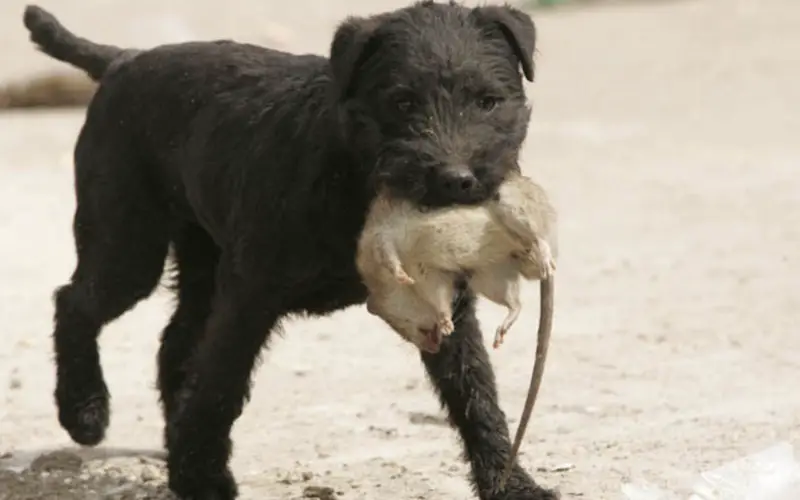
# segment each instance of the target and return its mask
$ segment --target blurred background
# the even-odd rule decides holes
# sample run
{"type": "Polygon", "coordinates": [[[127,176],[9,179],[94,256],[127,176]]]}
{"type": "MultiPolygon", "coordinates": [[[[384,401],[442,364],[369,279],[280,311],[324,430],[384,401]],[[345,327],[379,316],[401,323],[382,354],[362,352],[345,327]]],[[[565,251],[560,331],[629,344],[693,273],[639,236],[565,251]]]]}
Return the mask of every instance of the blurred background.
{"type": "MultiPolygon", "coordinates": [[[[561,216],[554,339],[542,391],[523,448],[522,463],[542,482],[580,499],[619,499],[622,482],[645,479],[676,491],[699,472],[780,441],[798,442],[800,435],[800,261],[800,3],[796,0],[542,0],[517,3],[533,15],[539,35],[535,82],[526,88],[534,110],[523,159],[525,171],[550,189],[561,216]]],[[[255,379],[252,401],[234,428],[234,468],[244,498],[296,499],[319,486],[333,498],[364,499],[471,498],[458,439],[448,428],[426,381],[417,354],[360,306],[326,318],[287,321],[285,338],[275,341],[255,379]]],[[[0,116],[0,468],[20,470],[41,454],[65,448],[89,465],[117,460],[123,491],[159,487],[162,471],[154,461],[155,476],[130,472],[138,456],[160,451],[162,422],[154,388],[156,343],[172,307],[164,289],[107,328],[101,340],[105,373],[112,395],[112,425],[101,449],[78,452],[58,425],[52,395],[54,376],[51,351],[52,291],[68,279],[75,261],[70,223],[74,206],[71,154],[84,111],[77,109],[4,110],[0,116]]],[[[367,15],[408,4],[399,0],[189,1],[41,0],[70,30],[98,42],[143,47],[195,39],[232,38],[297,52],[326,53],[336,24],[347,15],[367,15]]],[[[534,353],[538,286],[526,283],[523,314],[502,348],[491,352],[502,404],[514,431],[523,401],[534,353]]],[[[0,1],[0,86],[69,68],[34,51],[21,24],[23,0],[0,1]]],[[[492,333],[505,311],[482,300],[479,313],[486,332],[492,333]]]]}

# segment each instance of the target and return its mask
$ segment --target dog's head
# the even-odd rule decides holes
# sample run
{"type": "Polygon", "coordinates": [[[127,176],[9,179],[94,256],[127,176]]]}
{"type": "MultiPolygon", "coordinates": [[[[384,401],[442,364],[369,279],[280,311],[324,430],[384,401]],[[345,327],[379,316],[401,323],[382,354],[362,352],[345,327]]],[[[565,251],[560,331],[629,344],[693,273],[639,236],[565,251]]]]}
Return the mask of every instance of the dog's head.
{"type": "Polygon", "coordinates": [[[424,1],[410,7],[368,18],[350,18],[338,27],[331,48],[331,67],[345,138],[357,154],[372,167],[371,178],[376,187],[386,187],[392,195],[429,207],[480,203],[492,197],[508,172],[518,169],[518,154],[527,131],[530,114],[521,77],[533,81],[533,57],[536,36],[534,24],[528,15],[508,6],[488,6],[471,9],[454,3],[442,4],[424,1]]]}

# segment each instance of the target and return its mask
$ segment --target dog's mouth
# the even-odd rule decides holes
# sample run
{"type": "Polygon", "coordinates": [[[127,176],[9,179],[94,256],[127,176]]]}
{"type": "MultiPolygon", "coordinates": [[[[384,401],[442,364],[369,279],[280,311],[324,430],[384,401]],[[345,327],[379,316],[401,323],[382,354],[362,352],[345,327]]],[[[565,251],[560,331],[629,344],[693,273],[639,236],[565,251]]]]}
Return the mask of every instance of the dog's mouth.
{"type": "Polygon", "coordinates": [[[373,187],[376,192],[386,192],[394,198],[405,199],[413,203],[418,204],[426,197],[428,189],[423,176],[415,177],[411,174],[399,175],[392,171],[378,170],[373,176],[373,187]]]}

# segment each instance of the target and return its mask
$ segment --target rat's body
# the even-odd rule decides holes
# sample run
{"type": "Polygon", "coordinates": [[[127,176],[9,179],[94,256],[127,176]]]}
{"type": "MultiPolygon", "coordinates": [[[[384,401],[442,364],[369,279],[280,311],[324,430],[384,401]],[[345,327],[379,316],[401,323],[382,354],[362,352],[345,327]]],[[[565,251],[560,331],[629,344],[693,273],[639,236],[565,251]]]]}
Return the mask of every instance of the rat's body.
{"type": "Polygon", "coordinates": [[[501,186],[498,198],[483,205],[423,211],[410,203],[381,196],[372,205],[359,246],[358,265],[370,293],[368,304],[370,311],[384,319],[405,338],[424,350],[436,349],[441,336],[452,332],[452,305],[455,279],[462,273],[468,274],[470,287],[476,292],[505,307],[510,311],[497,331],[496,346],[516,320],[521,309],[519,297],[519,274],[528,279],[547,279],[555,268],[553,250],[556,215],[543,189],[526,177],[515,175],[501,186]]]}
{"type": "MultiPolygon", "coordinates": [[[[552,328],[553,302],[553,276],[557,251],[557,214],[544,189],[527,177],[515,175],[501,184],[497,198],[482,205],[447,208],[424,211],[408,202],[379,195],[372,205],[358,246],[357,266],[370,293],[367,303],[367,310],[383,319],[403,337],[425,351],[437,352],[443,336],[453,332],[452,311],[456,279],[465,273],[473,291],[507,308],[509,312],[497,330],[493,346],[498,347],[506,333],[516,320],[521,309],[519,294],[519,278],[540,279],[540,319],[537,334],[536,357],[528,393],[508,464],[512,463],[518,451],[539,390],[552,328]]],[[[510,470],[507,466],[503,483],[510,470]]]]}

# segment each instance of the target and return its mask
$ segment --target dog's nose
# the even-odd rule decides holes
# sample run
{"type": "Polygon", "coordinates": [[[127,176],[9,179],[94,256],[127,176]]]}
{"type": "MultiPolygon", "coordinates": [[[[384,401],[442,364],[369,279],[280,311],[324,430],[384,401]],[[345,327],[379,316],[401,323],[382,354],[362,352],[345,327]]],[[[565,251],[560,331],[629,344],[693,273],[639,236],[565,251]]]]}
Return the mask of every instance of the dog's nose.
{"type": "Polygon", "coordinates": [[[478,185],[478,181],[474,174],[467,169],[459,169],[443,174],[442,185],[443,189],[449,194],[457,198],[466,194],[473,192],[478,185]]]}

